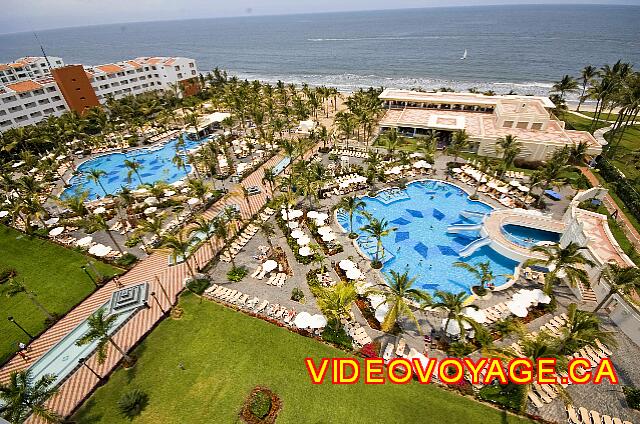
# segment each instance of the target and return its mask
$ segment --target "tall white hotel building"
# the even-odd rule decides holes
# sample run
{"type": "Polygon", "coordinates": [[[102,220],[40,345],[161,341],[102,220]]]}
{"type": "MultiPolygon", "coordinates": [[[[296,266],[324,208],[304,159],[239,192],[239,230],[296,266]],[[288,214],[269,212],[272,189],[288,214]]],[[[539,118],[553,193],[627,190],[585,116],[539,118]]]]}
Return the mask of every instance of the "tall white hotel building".
{"type": "Polygon", "coordinates": [[[9,129],[35,124],[51,115],[59,116],[66,111],[73,110],[81,114],[87,109],[103,103],[110,97],[119,98],[154,90],[177,90],[182,95],[191,95],[198,91],[198,71],[195,60],[182,57],[141,57],[126,61],[95,66],[73,65],[65,65],[61,57],[25,57],[8,64],[0,64],[0,133],[9,129]]]}

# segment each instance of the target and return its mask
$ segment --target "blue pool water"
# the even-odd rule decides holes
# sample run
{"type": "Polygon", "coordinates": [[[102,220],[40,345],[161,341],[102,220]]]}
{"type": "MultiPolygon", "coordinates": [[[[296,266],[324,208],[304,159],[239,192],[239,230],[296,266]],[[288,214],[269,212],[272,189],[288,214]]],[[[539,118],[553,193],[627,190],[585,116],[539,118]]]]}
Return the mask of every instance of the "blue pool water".
{"type": "MultiPolygon", "coordinates": [[[[134,188],[140,185],[140,180],[144,183],[154,183],[161,180],[170,183],[184,178],[191,169],[191,165],[186,165],[187,172],[181,167],[176,166],[172,161],[176,154],[177,138],[154,149],[146,148],[137,149],[126,153],[109,153],[84,162],[78,167],[78,174],[71,178],[69,187],[62,193],[61,197],[72,195],[78,191],[89,190],[89,199],[95,199],[103,197],[105,193],[99,184],[87,178],[88,172],[93,169],[100,169],[107,173],[101,177],[100,181],[107,193],[113,194],[121,190],[123,186],[134,188]],[[141,164],[139,171],[140,179],[133,173],[130,180],[128,176],[129,170],[124,164],[124,160],[135,161],[141,164]]],[[[184,152],[199,146],[205,139],[197,141],[192,140],[185,136],[185,142],[184,150],[181,146],[178,153],[185,161],[184,152]]]]}
{"type": "Polygon", "coordinates": [[[560,239],[560,234],[555,232],[548,231],[511,224],[506,224],[502,229],[503,234],[510,240],[524,247],[531,247],[543,241],[558,243],[560,239]]]}
{"type": "MultiPolygon", "coordinates": [[[[493,209],[487,204],[470,200],[464,191],[456,186],[440,181],[429,180],[410,184],[403,190],[396,190],[395,194],[390,195],[384,192],[375,197],[363,197],[368,212],[378,219],[385,218],[396,230],[382,240],[385,254],[383,260],[383,272],[394,270],[401,273],[408,269],[410,277],[417,277],[416,286],[430,292],[439,290],[457,293],[461,291],[471,294],[470,287],[478,283],[467,270],[453,266],[453,263],[461,260],[472,264],[489,261],[496,279],[494,285],[503,284],[508,278],[504,276],[513,274],[516,262],[499,254],[487,246],[482,247],[466,258],[460,258],[459,251],[480,236],[477,230],[456,234],[447,234],[447,227],[454,224],[465,224],[480,223],[483,213],[489,213],[493,209]],[[460,214],[464,211],[478,212],[466,218],[460,214]]],[[[361,249],[371,257],[375,255],[375,240],[361,236],[358,240],[361,249]]],[[[354,215],[354,231],[362,235],[361,227],[366,224],[366,217],[354,215]]],[[[338,221],[345,230],[349,230],[349,219],[346,213],[338,211],[338,221]]]]}

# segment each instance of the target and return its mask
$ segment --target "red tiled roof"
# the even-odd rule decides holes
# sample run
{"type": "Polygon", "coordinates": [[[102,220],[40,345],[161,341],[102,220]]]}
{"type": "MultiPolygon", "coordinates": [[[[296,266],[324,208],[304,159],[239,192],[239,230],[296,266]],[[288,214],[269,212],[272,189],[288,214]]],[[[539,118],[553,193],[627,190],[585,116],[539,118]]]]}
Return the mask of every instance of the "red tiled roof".
{"type": "Polygon", "coordinates": [[[119,72],[123,70],[124,69],[119,66],[114,64],[108,64],[104,65],[96,66],[96,68],[102,71],[110,74],[111,73],[115,73],[119,72]]]}
{"type": "Polygon", "coordinates": [[[11,84],[7,84],[6,87],[16,92],[26,92],[35,90],[40,89],[42,85],[34,81],[29,80],[27,81],[23,81],[11,84]]]}

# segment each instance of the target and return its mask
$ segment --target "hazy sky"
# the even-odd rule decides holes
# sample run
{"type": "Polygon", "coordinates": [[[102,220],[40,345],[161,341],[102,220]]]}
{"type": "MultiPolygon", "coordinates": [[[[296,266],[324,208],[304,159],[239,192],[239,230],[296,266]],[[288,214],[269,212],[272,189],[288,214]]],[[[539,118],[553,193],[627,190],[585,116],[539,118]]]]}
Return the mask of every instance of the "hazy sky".
{"type": "MultiPolygon", "coordinates": [[[[461,6],[495,4],[526,4],[537,3],[552,4],[561,2],[553,0],[421,0],[257,0],[0,0],[2,11],[0,15],[0,33],[6,33],[63,27],[126,22],[217,17],[251,15],[303,13],[401,8],[447,6],[461,6]]],[[[584,3],[640,5],[640,0],[564,0],[560,3],[584,3]]]]}

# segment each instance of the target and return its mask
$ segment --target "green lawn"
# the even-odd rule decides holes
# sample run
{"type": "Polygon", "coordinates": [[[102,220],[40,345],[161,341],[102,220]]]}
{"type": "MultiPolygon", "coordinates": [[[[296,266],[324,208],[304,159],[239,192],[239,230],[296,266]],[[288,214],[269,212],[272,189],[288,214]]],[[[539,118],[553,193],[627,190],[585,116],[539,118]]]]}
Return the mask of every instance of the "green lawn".
{"type": "Polygon", "coordinates": [[[135,352],[138,358],[136,366],[130,370],[118,369],[103,387],[99,388],[73,418],[78,423],[129,423],[117,411],[116,403],[121,395],[132,388],[140,388],[149,395],[149,405],[133,423],[238,423],[238,413],[245,398],[256,385],[268,386],[280,396],[283,407],[277,419],[277,423],[366,423],[370,422],[407,423],[443,422],[452,423],[526,423],[526,419],[513,416],[437,387],[413,384],[403,385],[312,385],[303,362],[305,357],[320,358],[346,356],[343,352],[262,321],[207,301],[200,303],[194,296],[188,295],[181,300],[186,314],[179,320],[168,320],[160,324],[135,352]],[[180,362],[184,364],[184,371],[179,368],[180,362]]]}
{"type": "Polygon", "coordinates": [[[640,126],[637,125],[631,126],[626,129],[620,142],[618,144],[618,138],[611,140],[609,133],[605,134],[605,138],[612,143],[616,147],[615,152],[615,157],[613,161],[617,168],[625,174],[629,178],[635,178],[640,176],[639,159],[638,152],[640,149],[640,126]]]}
{"type": "MultiPolygon", "coordinates": [[[[605,120],[614,121],[618,118],[618,114],[614,113],[608,114],[608,111],[603,111],[600,115],[600,120],[605,120]]],[[[595,117],[596,113],[595,112],[585,111],[580,111],[581,114],[592,117],[595,117]]]]}
{"type": "MultiPolygon", "coordinates": [[[[13,229],[0,224],[0,269],[11,267],[16,269],[18,279],[29,289],[37,293],[37,300],[53,313],[64,314],[95,289],[94,285],[80,267],[88,262],[89,258],[79,253],[38,238],[30,238],[13,229]]],[[[17,322],[34,335],[45,329],[44,314],[22,293],[12,297],[6,297],[6,284],[0,286],[0,335],[0,361],[4,360],[17,350],[17,342],[29,340],[16,326],[7,320],[7,316],[12,315],[17,322]]],[[[97,269],[105,275],[112,275],[120,270],[95,260],[97,269]]]]}
{"type": "MultiPolygon", "coordinates": [[[[567,125],[566,126],[567,129],[573,129],[583,131],[589,131],[591,124],[591,120],[573,114],[569,112],[562,112],[558,111],[557,114],[558,119],[565,121],[567,125]]],[[[611,125],[605,122],[599,122],[596,127],[597,129],[611,125]]]]}

